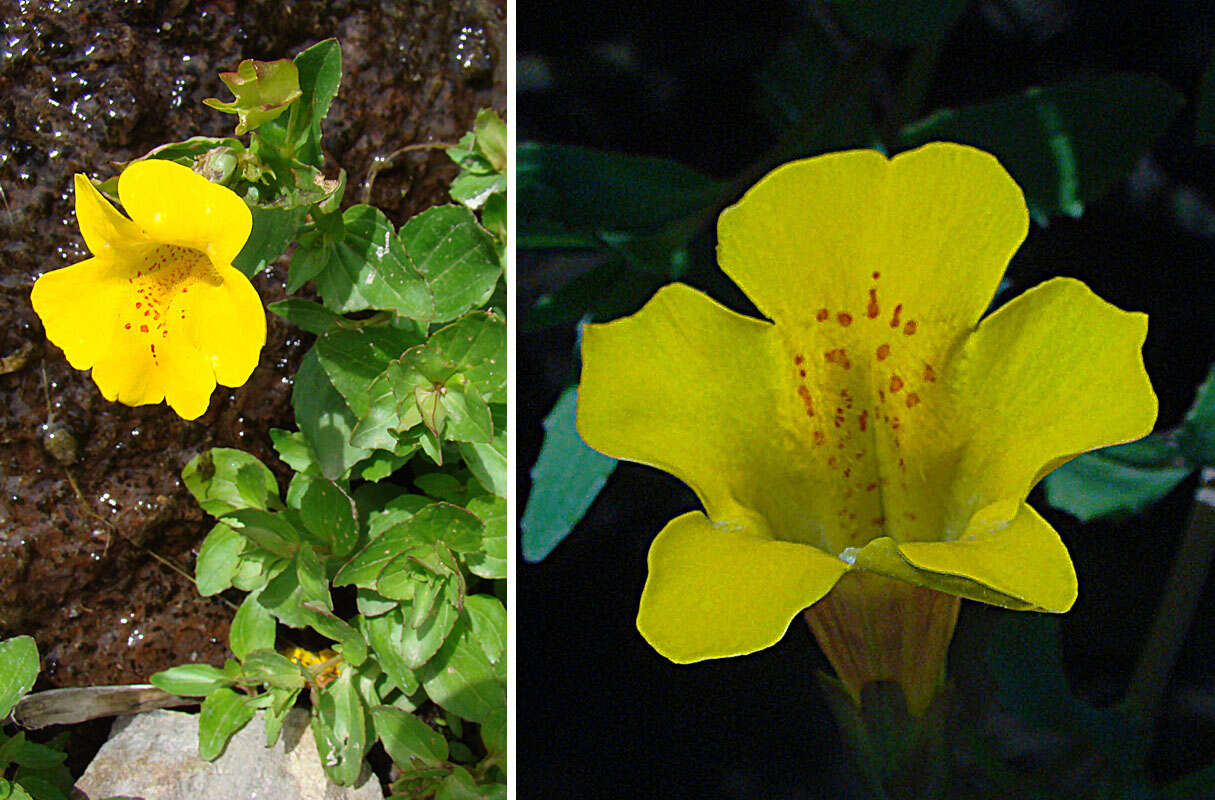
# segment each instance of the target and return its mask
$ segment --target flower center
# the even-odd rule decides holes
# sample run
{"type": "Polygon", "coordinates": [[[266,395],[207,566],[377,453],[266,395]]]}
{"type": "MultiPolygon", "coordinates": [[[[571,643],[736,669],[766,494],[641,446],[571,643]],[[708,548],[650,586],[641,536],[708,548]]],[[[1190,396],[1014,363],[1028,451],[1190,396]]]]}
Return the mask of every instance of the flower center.
{"type": "Polygon", "coordinates": [[[933,431],[944,423],[945,407],[939,387],[951,341],[938,334],[902,302],[886,303],[879,292],[880,272],[875,271],[866,294],[857,307],[817,309],[811,322],[788,338],[792,388],[802,413],[795,427],[813,461],[808,471],[813,482],[813,525],[824,548],[835,554],[885,535],[902,541],[940,538],[940,504],[930,500],[940,493],[938,476],[949,474],[952,453],[931,458],[933,431]]]}
{"type": "Polygon", "coordinates": [[[147,248],[133,274],[127,278],[130,288],[129,299],[120,312],[120,329],[123,334],[138,337],[147,348],[154,362],[159,362],[158,344],[170,335],[170,331],[187,318],[187,304],[179,301],[200,280],[215,284],[221,281],[208,256],[200,250],[174,245],[154,245],[147,248]]]}

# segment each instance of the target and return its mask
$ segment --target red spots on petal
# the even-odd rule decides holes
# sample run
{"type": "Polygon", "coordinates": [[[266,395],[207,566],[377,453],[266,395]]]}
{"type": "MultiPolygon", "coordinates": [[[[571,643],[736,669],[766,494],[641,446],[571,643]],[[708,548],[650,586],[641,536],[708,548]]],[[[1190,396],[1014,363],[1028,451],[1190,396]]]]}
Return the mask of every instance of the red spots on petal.
{"type": "Polygon", "coordinates": [[[124,327],[126,330],[130,330],[132,328],[132,324],[128,322],[129,323],[125,323],[124,327]]]}
{"type": "Polygon", "coordinates": [[[183,287],[181,290],[181,293],[184,294],[188,292],[188,288],[187,287],[183,287]]]}
{"type": "Polygon", "coordinates": [[[872,288],[868,290],[869,294],[869,300],[867,308],[867,318],[874,319],[879,316],[880,312],[876,289],[872,288]]]}
{"type": "Polygon", "coordinates": [[[140,302],[136,302],[135,306],[137,309],[142,307],[142,303],[140,302]]]}
{"type": "Polygon", "coordinates": [[[143,333],[148,333],[149,329],[147,325],[145,324],[140,326],[140,331],[143,333]]]}
{"type": "MultiPolygon", "coordinates": [[[[829,457],[827,462],[829,467],[834,468],[837,466],[838,462],[837,457],[833,455],[829,457]]],[[[845,469],[844,473],[846,478],[847,477],[849,470],[845,469]]]]}
{"type": "Polygon", "coordinates": [[[851,474],[851,469],[846,467],[843,471],[843,475],[845,478],[849,478],[851,474]]]}
{"type": "Polygon", "coordinates": [[[884,525],[885,521],[885,517],[881,516],[876,518],[872,520],[873,525],[880,527],[884,525]]]}
{"type": "Polygon", "coordinates": [[[803,354],[796,354],[794,358],[794,364],[799,365],[803,364],[805,360],[803,354]]]}
{"type": "Polygon", "coordinates": [[[917,329],[917,322],[914,320],[910,320],[903,326],[903,333],[908,336],[916,334],[917,329]]]}
{"type": "Polygon", "coordinates": [[[938,379],[934,369],[931,364],[926,364],[924,370],[923,376],[926,381],[930,382],[934,382],[938,379]]]}
{"type": "Polygon", "coordinates": [[[824,432],[820,430],[815,430],[813,436],[813,441],[816,446],[820,446],[824,444],[826,436],[824,432]]]}
{"type": "Polygon", "coordinates": [[[904,385],[904,382],[899,375],[892,375],[890,379],[889,388],[891,393],[898,393],[904,385]]]}
{"type": "Polygon", "coordinates": [[[881,402],[885,402],[885,393],[883,390],[879,389],[878,391],[879,399],[881,402]]]}
{"type": "Polygon", "coordinates": [[[871,273],[874,280],[878,280],[879,279],[881,275],[879,271],[875,271],[871,273]]]}
{"type": "Polygon", "coordinates": [[[906,467],[905,462],[903,458],[898,459],[898,465],[901,470],[905,471],[906,467]]]}
{"type": "Polygon", "coordinates": [[[860,414],[859,419],[859,428],[862,432],[866,430],[867,426],[868,410],[865,410],[860,414]]]}
{"type": "Polygon", "coordinates": [[[826,352],[824,355],[827,362],[837,364],[845,369],[849,369],[851,365],[846,352],[845,348],[838,348],[826,352]]]}
{"type": "Polygon", "coordinates": [[[908,408],[912,408],[920,403],[920,397],[915,393],[913,392],[908,394],[905,401],[908,408]]]}
{"type": "Polygon", "coordinates": [[[876,357],[879,361],[887,358],[890,353],[890,345],[885,343],[878,346],[876,353],[876,357]]]}
{"type": "Polygon", "coordinates": [[[898,328],[900,324],[900,317],[903,306],[901,303],[896,305],[890,323],[890,328],[898,328]]]}
{"type": "Polygon", "coordinates": [[[915,514],[910,512],[905,512],[905,517],[910,520],[915,521],[917,519],[915,514]]]}
{"type": "Polygon", "coordinates": [[[841,326],[846,327],[852,323],[853,319],[850,313],[844,312],[839,312],[837,315],[837,320],[841,326]]]}
{"type": "Polygon", "coordinates": [[[809,391],[807,387],[803,385],[799,385],[797,388],[797,392],[803,402],[807,415],[813,417],[814,415],[814,411],[813,402],[809,391]]]}
{"type": "Polygon", "coordinates": [[[892,430],[898,430],[901,426],[901,422],[898,417],[894,417],[889,420],[892,430]]]}
{"type": "Polygon", "coordinates": [[[830,314],[829,310],[826,308],[820,308],[816,314],[816,319],[820,322],[826,321],[829,318],[830,314]]]}
{"type": "Polygon", "coordinates": [[[877,483],[870,482],[872,483],[867,484],[865,488],[866,491],[874,491],[877,487],[877,483]]]}
{"type": "Polygon", "coordinates": [[[807,375],[807,373],[805,369],[800,369],[799,372],[799,376],[804,379],[807,375]]]}

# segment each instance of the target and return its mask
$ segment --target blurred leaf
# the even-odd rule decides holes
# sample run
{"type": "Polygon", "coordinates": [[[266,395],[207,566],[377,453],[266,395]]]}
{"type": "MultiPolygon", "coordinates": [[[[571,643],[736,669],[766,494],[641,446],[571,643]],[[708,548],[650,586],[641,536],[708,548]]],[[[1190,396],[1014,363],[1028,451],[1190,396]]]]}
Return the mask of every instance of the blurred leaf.
{"type": "Polygon", "coordinates": [[[273,650],[275,642],[276,624],[272,615],[258,602],[256,593],[248,594],[236,612],[230,625],[229,636],[230,648],[237,658],[243,661],[250,652],[257,650],[273,650]]]}
{"type": "Polygon", "coordinates": [[[305,209],[300,207],[288,209],[251,206],[253,223],[251,233],[242,250],[232,262],[232,266],[250,278],[261,272],[281,256],[290,242],[294,240],[304,219],[305,209]]]}
{"type": "Polygon", "coordinates": [[[292,398],[297,424],[308,440],[324,475],[332,480],[340,478],[350,467],[370,454],[370,449],[354,447],[349,444],[352,432],[358,420],[340,393],[336,390],[321,366],[315,348],[304,356],[294,382],[292,398]]]}
{"type": "Polygon", "coordinates": [[[1205,69],[1198,95],[1195,127],[1196,131],[1196,142],[1201,145],[1210,145],[1215,144],[1215,54],[1212,54],[1205,69]]]}
{"type": "Polygon", "coordinates": [[[491,754],[505,755],[507,751],[507,709],[503,707],[492,711],[482,724],[480,733],[487,752],[491,754]]]}
{"type": "Polygon", "coordinates": [[[214,516],[220,516],[233,510],[248,508],[267,509],[278,503],[278,486],[272,472],[254,456],[243,451],[229,448],[211,448],[192,459],[182,470],[182,480],[203,509],[214,516]]]}
{"type": "Polygon", "coordinates": [[[1117,74],[1063,82],[1043,88],[1033,88],[980,105],[943,110],[904,128],[900,135],[901,146],[912,147],[934,140],[954,141],[978,147],[995,155],[1022,188],[1032,214],[1041,223],[1058,214],[1078,217],[1085,206],[1123,178],[1167,127],[1184,101],[1180,94],[1158,78],[1130,73],[1117,74]]]}
{"type": "Polygon", "coordinates": [[[320,335],[336,329],[345,320],[342,316],[327,309],[319,303],[301,298],[290,298],[267,305],[267,309],[308,332],[320,335]]]}
{"type": "Polygon", "coordinates": [[[28,636],[19,636],[0,641],[0,721],[4,720],[18,700],[30,691],[36,680],[40,667],[39,655],[34,639],[28,636]]]}
{"type": "Polygon", "coordinates": [[[385,674],[404,694],[409,695],[416,693],[420,685],[417,678],[407,663],[403,654],[404,650],[405,625],[397,603],[393,601],[387,611],[375,617],[363,617],[360,621],[360,628],[385,674]],[[398,609],[398,613],[389,613],[398,609]]]}
{"type": "Polygon", "coordinates": [[[271,703],[264,713],[264,719],[266,738],[266,747],[272,747],[278,740],[283,725],[289,712],[293,707],[301,690],[295,689],[285,689],[272,686],[269,691],[271,703]]]}
{"type": "Polygon", "coordinates": [[[198,730],[198,757],[211,762],[221,755],[231,737],[252,719],[255,712],[254,708],[246,702],[243,696],[230,689],[220,688],[208,695],[201,705],[198,730]]]}
{"type": "Polygon", "coordinates": [[[1141,763],[1146,751],[1146,744],[1137,732],[1143,729],[1129,711],[1119,708],[1096,709],[1076,698],[1071,691],[1064,671],[1060,646],[1060,624],[1057,617],[1043,614],[1005,613],[993,632],[988,651],[992,675],[997,685],[996,696],[1007,710],[1035,728],[1061,733],[1088,743],[1106,755],[1110,764],[1120,764],[1130,771],[1141,763]]]}
{"type": "Polygon", "coordinates": [[[437,654],[419,670],[419,676],[428,696],[441,707],[467,720],[482,723],[497,709],[505,706],[505,610],[497,599],[487,595],[472,595],[466,599],[465,610],[437,654]]]}
{"type": "Polygon", "coordinates": [[[967,0],[832,0],[832,5],[846,26],[856,32],[876,40],[898,45],[911,45],[927,41],[942,35],[953,25],[965,10],[967,0]]]}
{"type": "Polygon", "coordinates": [[[1194,402],[1187,414],[1178,433],[1178,442],[1183,452],[1198,465],[1215,465],[1215,366],[1212,366],[1204,383],[1198,388],[1194,402]]]}
{"type": "Polygon", "coordinates": [[[669,281],[669,277],[632,268],[617,257],[604,257],[603,262],[577,275],[551,292],[540,296],[531,308],[526,311],[521,325],[525,331],[532,332],[555,326],[574,323],[589,315],[591,322],[607,321],[635,312],[649,299],[658,288],[669,281]]]}
{"type": "Polygon", "coordinates": [[[580,438],[576,429],[577,387],[571,387],[564,391],[544,422],[546,432],[543,446],[531,473],[532,487],[520,526],[522,533],[522,556],[532,562],[541,561],[571,532],[593,502],[616,465],[616,461],[589,448],[580,438]]]}
{"type": "Polygon", "coordinates": [[[149,678],[149,682],[164,691],[183,696],[207,696],[222,688],[232,685],[235,681],[220,669],[207,664],[185,664],[155,673],[149,678]]]}
{"type": "Polygon", "coordinates": [[[400,240],[416,273],[424,283],[430,298],[429,313],[414,316],[434,322],[450,321],[489,300],[498,282],[502,269],[492,236],[479,225],[472,211],[462,206],[449,205],[427,209],[404,223],[400,230],[400,240]]]}
{"type": "Polygon", "coordinates": [[[399,766],[408,767],[412,765],[411,759],[416,759],[424,764],[440,766],[448,759],[448,745],[443,736],[417,717],[389,706],[380,706],[372,709],[375,728],[387,752],[399,766]]]}
{"type": "Polygon", "coordinates": [[[465,769],[461,767],[455,767],[449,775],[444,778],[433,800],[479,800],[483,797],[479,791],[471,774],[465,769]]]}
{"type": "Polygon", "coordinates": [[[1194,466],[1187,462],[1172,439],[1160,434],[1152,434],[1144,439],[1083,454],[1047,475],[1044,481],[1047,501],[1052,505],[1068,512],[1083,522],[1107,516],[1136,514],[1167,495],[1193,471],[1194,466]]]}

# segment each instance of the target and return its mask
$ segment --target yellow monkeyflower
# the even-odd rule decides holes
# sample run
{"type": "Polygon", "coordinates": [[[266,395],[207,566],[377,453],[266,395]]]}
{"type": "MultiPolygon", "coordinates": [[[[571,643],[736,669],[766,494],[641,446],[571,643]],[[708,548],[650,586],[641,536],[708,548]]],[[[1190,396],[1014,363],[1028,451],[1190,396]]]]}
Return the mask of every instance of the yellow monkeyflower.
{"type": "Polygon", "coordinates": [[[1077,597],[1076,575],[1060,538],[1024,500],[1042,476],[1083,451],[1138,438],[1153,428],[1157,403],[1140,357],[1147,317],[1114,309],[1076,279],[1050,279],[979,322],[1029,225],[1022,192],[992,156],[967,146],[937,143],[888,159],[873,150],[837,153],[785,165],[768,175],[719,218],[719,264],[771,322],[734,313],[686,285],[667,285],[634,316],[584,329],[578,426],[586,442],[603,453],[670,471],[694,489],[705,509],[674,518],[653,541],[637,625],[659,653],[679,663],[748,653],[776,643],[803,608],[826,653],[854,697],[868,680],[905,680],[907,671],[921,670],[906,698],[914,714],[923,710],[936,687],[961,596],[1013,609],[1065,612],[1077,597]]]}
{"type": "Polygon", "coordinates": [[[92,377],[106,399],[133,406],[166,401],[182,418],[193,419],[205,412],[215,385],[241,386],[253,371],[266,336],[265,316],[259,296],[246,277],[230,265],[250,235],[252,219],[247,205],[229,189],[212,183],[183,166],[165,160],[145,160],[129,164],[118,179],[118,194],[129,220],[107,201],[84,175],[75,175],[76,213],[82,236],[93,258],[40,276],[34,284],[31,300],[50,341],[62,348],[74,369],[92,369],[92,377]]]}

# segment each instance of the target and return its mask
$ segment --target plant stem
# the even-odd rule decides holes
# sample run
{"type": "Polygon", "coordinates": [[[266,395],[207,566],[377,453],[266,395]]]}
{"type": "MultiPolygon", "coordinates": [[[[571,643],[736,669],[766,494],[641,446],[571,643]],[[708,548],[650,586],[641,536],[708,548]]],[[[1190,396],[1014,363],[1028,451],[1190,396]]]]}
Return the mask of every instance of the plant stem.
{"type": "Polygon", "coordinates": [[[1143,651],[1131,679],[1124,703],[1138,711],[1149,730],[1159,711],[1160,703],[1207,578],[1215,551],[1215,468],[1204,467],[1182,541],[1173,560],[1160,603],[1143,651]]]}

